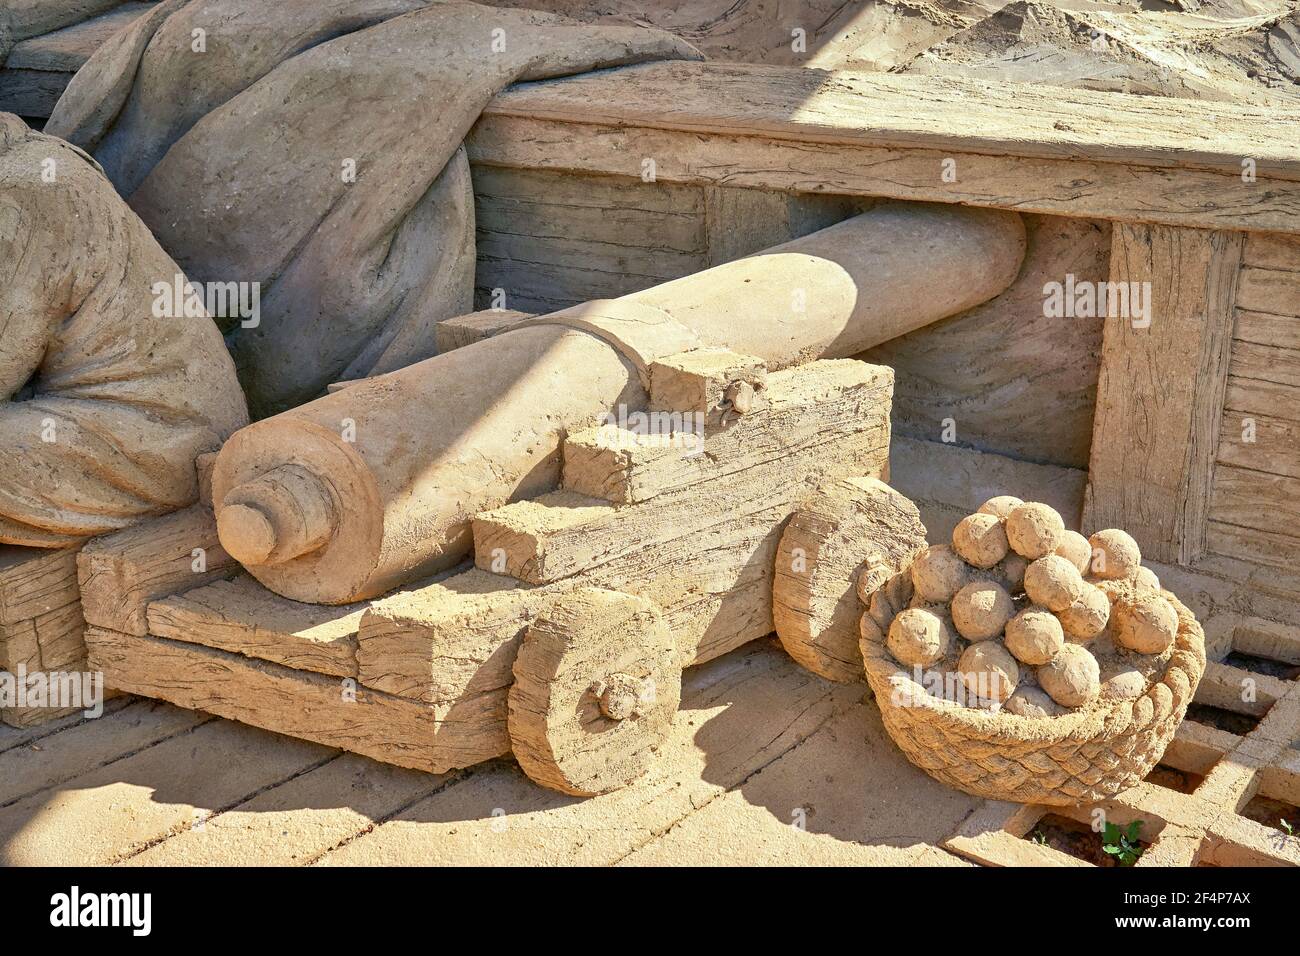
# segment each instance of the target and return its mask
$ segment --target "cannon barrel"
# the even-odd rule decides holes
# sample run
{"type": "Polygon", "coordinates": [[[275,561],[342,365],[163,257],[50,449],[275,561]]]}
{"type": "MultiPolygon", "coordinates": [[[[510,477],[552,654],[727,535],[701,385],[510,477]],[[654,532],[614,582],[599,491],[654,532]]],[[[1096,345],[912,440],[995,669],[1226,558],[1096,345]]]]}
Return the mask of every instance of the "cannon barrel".
{"type": "Polygon", "coordinates": [[[556,487],[560,473],[560,449],[566,433],[624,405],[635,410],[647,406],[647,365],[657,358],[699,346],[721,347],[762,359],[770,369],[848,356],[989,300],[1014,281],[1025,253],[1025,227],[1016,213],[953,206],[883,203],[851,219],[775,248],[614,300],[565,309],[477,343],[350,387],[236,432],[223,448],[213,469],[213,496],[222,546],[267,588],[298,601],[335,604],[365,599],[460,562],[471,548],[470,520],[476,513],[556,487]]]}

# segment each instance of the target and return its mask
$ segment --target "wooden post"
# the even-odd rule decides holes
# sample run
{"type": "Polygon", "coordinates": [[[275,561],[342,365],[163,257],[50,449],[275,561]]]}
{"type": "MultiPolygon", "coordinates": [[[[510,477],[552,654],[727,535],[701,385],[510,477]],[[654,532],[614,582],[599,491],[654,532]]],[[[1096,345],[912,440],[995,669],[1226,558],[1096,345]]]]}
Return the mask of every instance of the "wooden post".
{"type": "Polygon", "coordinates": [[[1149,311],[1146,317],[1114,315],[1106,320],[1083,523],[1086,532],[1112,526],[1126,529],[1137,539],[1147,558],[1187,565],[1204,553],[1214,463],[1230,359],[1236,285],[1243,244],[1242,233],[1118,222],[1113,231],[1110,283],[1138,284],[1149,311]]]}

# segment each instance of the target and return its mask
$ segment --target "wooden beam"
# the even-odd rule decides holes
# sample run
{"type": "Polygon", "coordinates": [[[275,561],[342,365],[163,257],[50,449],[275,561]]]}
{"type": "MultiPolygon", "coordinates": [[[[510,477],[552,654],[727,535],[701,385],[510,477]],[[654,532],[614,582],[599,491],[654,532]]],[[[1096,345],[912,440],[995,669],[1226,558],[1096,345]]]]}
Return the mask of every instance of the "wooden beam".
{"type": "Polygon", "coordinates": [[[218,578],[233,576],[240,569],[219,543],[212,509],[200,504],[91,540],[76,557],[84,616],[88,624],[141,636],[148,632],[147,609],[152,601],[206,584],[218,578]]]}
{"type": "Polygon", "coordinates": [[[566,170],[641,178],[649,158],[657,181],[961,203],[1051,214],[1189,226],[1300,233],[1300,153],[1293,142],[1300,111],[1249,107],[1227,116],[1212,103],[932,77],[717,63],[667,62],[514,87],[492,100],[467,142],[475,164],[566,170]],[[954,162],[955,182],[942,176],[948,159],[954,162]]]}
{"type": "Polygon", "coordinates": [[[510,745],[505,723],[504,700],[468,701],[458,710],[446,710],[356,686],[354,681],[298,670],[209,647],[91,627],[86,630],[91,667],[104,673],[106,682],[135,693],[368,756],[403,767],[439,773],[509,753],[510,745]]]}
{"type": "Polygon", "coordinates": [[[1108,527],[1126,528],[1137,540],[1148,558],[1187,565],[1204,553],[1214,464],[1226,389],[1233,327],[1235,288],[1244,240],[1241,234],[1134,224],[1118,224],[1114,228],[1110,283],[1146,283],[1149,315],[1137,321],[1117,316],[1106,320],[1083,523],[1085,532],[1108,527]]]}

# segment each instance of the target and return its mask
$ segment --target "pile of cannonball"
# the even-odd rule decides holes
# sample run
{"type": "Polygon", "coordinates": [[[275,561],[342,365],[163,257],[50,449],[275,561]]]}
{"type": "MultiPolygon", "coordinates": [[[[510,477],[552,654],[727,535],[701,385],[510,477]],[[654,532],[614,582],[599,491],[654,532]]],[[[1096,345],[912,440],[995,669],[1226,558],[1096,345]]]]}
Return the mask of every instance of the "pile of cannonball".
{"type": "Polygon", "coordinates": [[[910,569],[914,595],[909,606],[896,615],[887,631],[886,648],[903,665],[927,668],[959,653],[956,674],[976,706],[1028,716],[1046,716],[1088,704],[1101,693],[1100,665],[1087,645],[1105,633],[1115,648],[1142,655],[1160,655],[1172,646],[1178,626],[1177,612],[1161,592],[1157,577],[1142,565],[1138,544],[1122,529],[1100,530],[1089,538],[1066,529],[1059,513],[1047,505],[999,495],[956,524],[950,545],[932,545],[918,556],[910,569]]]}

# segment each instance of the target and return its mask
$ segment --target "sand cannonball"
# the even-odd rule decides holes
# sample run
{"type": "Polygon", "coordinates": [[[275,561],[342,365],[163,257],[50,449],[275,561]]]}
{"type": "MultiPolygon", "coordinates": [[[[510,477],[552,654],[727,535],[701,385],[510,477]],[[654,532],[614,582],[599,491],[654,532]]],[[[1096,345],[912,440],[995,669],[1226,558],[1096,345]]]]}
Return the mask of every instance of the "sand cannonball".
{"type": "Polygon", "coordinates": [[[1025,717],[1046,717],[1057,716],[1062,712],[1060,706],[1039,688],[1028,685],[1021,685],[1005,702],[1004,709],[1013,714],[1025,717]]]}
{"type": "Polygon", "coordinates": [[[1065,529],[1061,515],[1046,504],[1030,502],[1022,504],[1013,509],[1006,519],[1006,530],[1010,546],[1015,552],[1032,561],[1053,553],[1060,543],[1065,529]]]}
{"type": "Polygon", "coordinates": [[[1044,664],[1054,658],[1064,645],[1064,634],[1061,623],[1052,613],[1041,607],[1031,606],[1019,612],[1007,624],[1005,630],[1005,646],[1020,662],[1034,666],[1044,664]]]}
{"type": "Polygon", "coordinates": [[[932,545],[915,558],[911,568],[911,573],[914,589],[925,601],[932,603],[946,603],[952,600],[956,594],[970,579],[970,569],[949,545],[932,545]]]}
{"type": "Polygon", "coordinates": [[[968,692],[983,700],[1003,702],[1013,694],[1019,681],[1019,667],[1012,655],[997,642],[983,641],[969,646],[961,655],[958,665],[958,671],[968,692]]]}
{"type": "Polygon", "coordinates": [[[1132,578],[1141,566],[1141,556],[1139,546],[1129,534],[1119,529],[1106,529],[1094,533],[1089,539],[1093,555],[1091,570],[1094,576],[1105,579],[1118,580],[1132,578]]]}
{"type": "Polygon", "coordinates": [[[897,614],[890,625],[886,640],[886,646],[895,659],[907,666],[928,666],[938,661],[947,653],[950,637],[947,625],[939,615],[925,608],[908,608],[897,614]]]}
{"type": "Polygon", "coordinates": [[[1004,520],[1014,509],[1024,503],[1020,498],[1008,495],[992,497],[986,501],[978,508],[977,513],[992,515],[1004,520]]]}
{"type": "Polygon", "coordinates": [[[1028,565],[1028,560],[1011,551],[998,565],[998,570],[1001,576],[1005,581],[1009,591],[1013,594],[1023,591],[1024,575],[1028,565]]]}
{"type": "Polygon", "coordinates": [[[1134,596],[1117,599],[1111,611],[1114,617],[1113,638],[1118,645],[1143,654],[1161,654],[1174,642],[1178,625],[1177,613],[1172,605],[1161,595],[1152,591],[1142,591],[1134,596]]]}
{"type": "Polygon", "coordinates": [[[1146,676],[1136,669],[1131,668],[1119,672],[1111,676],[1103,683],[1101,692],[1104,697],[1115,700],[1136,699],[1146,692],[1148,684],[1146,676]]]}
{"type": "Polygon", "coordinates": [[[1095,698],[1100,693],[1100,668],[1096,659],[1085,647],[1075,644],[1066,644],[1056,658],[1038,668],[1037,675],[1040,686],[1056,703],[1066,707],[1078,707],[1095,698]]]}
{"type": "Polygon", "coordinates": [[[1005,557],[1009,548],[1006,533],[1001,519],[991,514],[977,513],[963,518],[955,527],[952,537],[953,550],[967,563],[981,569],[991,568],[1005,557]]]}
{"type": "Polygon", "coordinates": [[[1092,584],[1084,582],[1080,594],[1069,607],[1056,613],[1067,638],[1077,642],[1087,642],[1101,634],[1109,620],[1111,607],[1109,598],[1104,591],[1092,584]]]}
{"type": "Polygon", "coordinates": [[[1148,590],[1161,591],[1162,587],[1158,577],[1152,570],[1146,567],[1138,567],[1134,573],[1133,580],[1141,587],[1148,590]]]}
{"type": "Polygon", "coordinates": [[[1055,612],[1063,611],[1071,606],[1081,593],[1085,584],[1078,570],[1068,559],[1056,554],[1049,554],[1030,563],[1025,571],[1024,588],[1030,600],[1055,612]]]}
{"type": "Polygon", "coordinates": [[[1015,612],[1014,602],[1006,589],[996,582],[988,581],[976,581],[963,586],[952,600],[951,609],[953,622],[960,635],[970,641],[984,641],[1001,635],[1007,623],[1015,612]]]}
{"type": "Polygon", "coordinates": [[[1077,532],[1068,529],[1063,532],[1062,539],[1054,553],[1068,559],[1079,571],[1081,575],[1089,573],[1092,556],[1092,547],[1087,538],[1077,532]]]}

